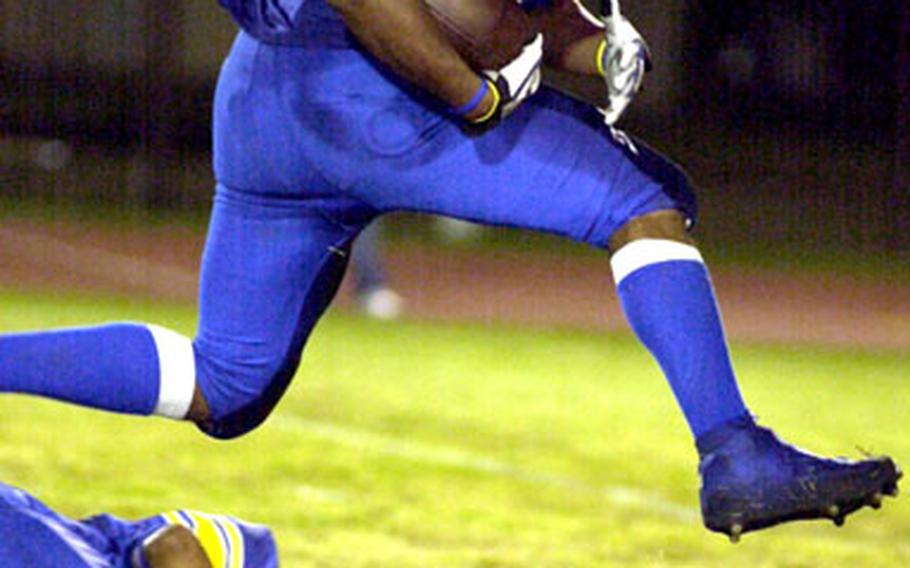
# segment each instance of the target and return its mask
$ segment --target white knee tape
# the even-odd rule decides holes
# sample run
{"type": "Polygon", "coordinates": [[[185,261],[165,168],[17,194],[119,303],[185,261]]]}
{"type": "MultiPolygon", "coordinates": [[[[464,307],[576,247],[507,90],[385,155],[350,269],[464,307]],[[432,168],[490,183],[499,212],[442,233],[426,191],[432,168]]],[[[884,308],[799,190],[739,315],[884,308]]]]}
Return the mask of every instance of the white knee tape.
{"type": "Polygon", "coordinates": [[[703,259],[698,249],[692,245],[664,239],[639,239],[628,243],[613,254],[610,261],[614,279],[617,287],[621,281],[634,272],[647,266],[664,262],[682,260],[703,263],[703,259]]]}
{"type": "Polygon", "coordinates": [[[192,343],[190,339],[174,331],[154,325],[148,325],[157,349],[159,366],[159,395],[154,414],[175,419],[184,419],[189,411],[195,391],[195,364],[192,343]]]}

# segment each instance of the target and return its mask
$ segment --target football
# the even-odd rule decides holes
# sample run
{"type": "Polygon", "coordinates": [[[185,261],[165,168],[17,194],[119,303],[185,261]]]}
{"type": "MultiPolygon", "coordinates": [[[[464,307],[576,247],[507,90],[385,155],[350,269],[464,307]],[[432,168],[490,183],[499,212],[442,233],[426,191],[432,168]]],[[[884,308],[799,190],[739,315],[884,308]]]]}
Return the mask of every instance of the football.
{"type": "Polygon", "coordinates": [[[524,44],[531,40],[537,31],[532,20],[521,8],[515,0],[424,0],[430,12],[440,25],[454,47],[473,69],[478,70],[500,68],[519,55],[524,44]]]}

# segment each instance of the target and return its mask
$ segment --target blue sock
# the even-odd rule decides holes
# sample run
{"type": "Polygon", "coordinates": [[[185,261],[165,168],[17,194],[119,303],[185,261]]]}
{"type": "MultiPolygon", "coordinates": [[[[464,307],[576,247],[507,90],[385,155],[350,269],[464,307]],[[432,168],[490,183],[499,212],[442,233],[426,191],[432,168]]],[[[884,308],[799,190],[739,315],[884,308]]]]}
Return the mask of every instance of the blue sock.
{"type": "Polygon", "coordinates": [[[134,324],[114,324],[97,327],[59,330],[48,332],[0,335],[0,391],[33,394],[86,406],[118,412],[145,415],[154,412],[159,398],[159,367],[156,343],[148,327],[134,324]]]}
{"type": "Polygon", "coordinates": [[[727,347],[710,277],[696,247],[668,240],[643,239],[631,242],[615,253],[611,260],[621,305],[634,332],[657,360],[669,383],[695,438],[719,425],[748,413],[737,385],[727,347]]]}

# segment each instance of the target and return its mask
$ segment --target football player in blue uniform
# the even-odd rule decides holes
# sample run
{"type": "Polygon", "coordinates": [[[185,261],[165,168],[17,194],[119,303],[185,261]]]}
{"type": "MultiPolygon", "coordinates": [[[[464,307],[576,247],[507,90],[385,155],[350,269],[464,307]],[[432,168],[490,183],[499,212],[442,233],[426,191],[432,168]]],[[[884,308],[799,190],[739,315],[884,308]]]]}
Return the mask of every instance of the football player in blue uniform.
{"type": "Polygon", "coordinates": [[[422,0],[220,0],[242,28],[222,68],[215,97],[214,138],[215,199],[201,268],[200,323],[194,341],[158,326],[128,323],[0,337],[0,390],[41,395],[108,410],[192,420],[211,437],[232,438],[257,427],[277,404],[295,372],[307,337],[335,293],[346,265],[350,241],[374,218],[389,211],[415,211],[554,233],[607,251],[622,306],[632,329],[660,364],[692,432],[700,456],[701,502],[705,526],[732,536],[793,519],[829,518],[837,522],[864,505],[877,506],[883,494],[896,494],[900,472],[889,457],[851,461],[819,458],[786,444],[755,422],[739,393],[708,271],[688,231],[696,219],[695,199],[684,174],[671,162],[613,127],[641,81],[648,60],[644,41],[629,21],[616,14],[597,27],[574,0],[527,0],[523,3],[543,29],[500,69],[473,70],[455,49],[422,0]],[[542,65],[606,81],[604,108],[598,109],[539,84],[542,65]]]}
{"type": "Polygon", "coordinates": [[[172,511],[136,521],[126,521],[107,514],[76,520],[62,516],[34,497],[20,489],[0,483],[0,564],[6,568],[275,568],[279,565],[276,545],[270,530],[265,526],[247,523],[230,517],[185,510],[172,511]]]}

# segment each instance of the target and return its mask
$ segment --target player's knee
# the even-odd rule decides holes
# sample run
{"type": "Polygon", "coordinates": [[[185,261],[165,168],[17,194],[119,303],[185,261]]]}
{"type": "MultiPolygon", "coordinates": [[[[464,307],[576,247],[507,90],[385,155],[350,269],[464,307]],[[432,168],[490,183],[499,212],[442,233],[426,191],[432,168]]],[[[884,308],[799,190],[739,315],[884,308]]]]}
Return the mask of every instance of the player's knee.
{"type": "Polygon", "coordinates": [[[609,250],[613,253],[632,241],[643,239],[657,239],[675,241],[690,244],[695,244],[688,231],[689,221],[683,212],[673,209],[663,209],[632,218],[618,229],[611,237],[609,243],[609,250]]]}
{"type": "Polygon", "coordinates": [[[682,168],[661,154],[636,141],[635,151],[627,152],[628,157],[649,182],[643,185],[650,188],[650,193],[635,193],[635,206],[622,210],[622,215],[615,218],[617,229],[611,234],[608,243],[609,251],[615,252],[624,245],[632,241],[642,239],[656,239],[678,241],[692,245],[692,240],[689,231],[696,221],[698,212],[698,207],[696,195],[688,176],[682,168]]]}
{"type": "Polygon", "coordinates": [[[233,438],[249,432],[264,421],[280,398],[299,365],[299,357],[271,351],[258,353],[248,352],[244,355],[230,358],[209,356],[197,350],[198,386],[200,397],[200,412],[191,416],[203,432],[213,437],[222,439],[233,438]]]}

